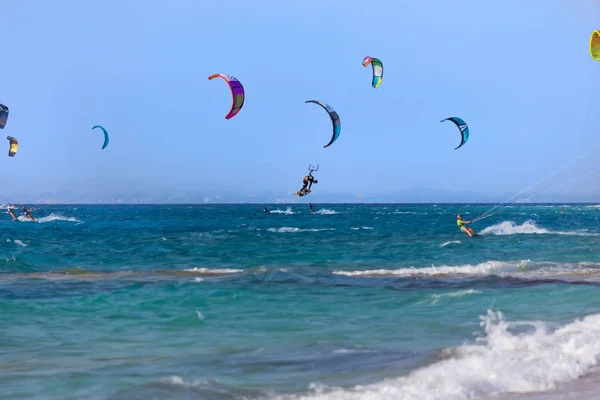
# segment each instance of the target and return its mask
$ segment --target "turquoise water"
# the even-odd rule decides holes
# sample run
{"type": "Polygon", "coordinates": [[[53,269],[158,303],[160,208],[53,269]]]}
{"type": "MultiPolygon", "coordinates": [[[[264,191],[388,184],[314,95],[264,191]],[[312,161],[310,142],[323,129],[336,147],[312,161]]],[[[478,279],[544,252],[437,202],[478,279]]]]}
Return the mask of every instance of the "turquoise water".
{"type": "Polygon", "coordinates": [[[448,399],[490,398],[499,395],[513,399],[548,391],[554,395],[573,390],[573,384],[593,377],[600,358],[600,208],[585,206],[514,205],[500,208],[498,213],[471,226],[482,236],[470,238],[457,229],[455,214],[471,219],[490,209],[490,205],[439,205],[315,205],[315,215],[305,205],[271,206],[272,213],[265,214],[260,205],[94,206],[41,206],[32,213],[39,222],[3,220],[0,241],[0,397],[14,399],[266,399],[289,398],[328,399],[448,399]]]}

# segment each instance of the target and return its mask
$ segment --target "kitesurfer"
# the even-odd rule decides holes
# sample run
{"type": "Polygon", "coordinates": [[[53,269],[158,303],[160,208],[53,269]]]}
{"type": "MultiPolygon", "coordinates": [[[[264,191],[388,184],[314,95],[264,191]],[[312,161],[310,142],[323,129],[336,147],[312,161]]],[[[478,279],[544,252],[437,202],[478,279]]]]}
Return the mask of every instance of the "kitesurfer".
{"type": "Polygon", "coordinates": [[[299,193],[302,193],[307,194],[311,192],[313,183],[318,183],[318,180],[314,179],[312,175],[313,170],[310,170],[308,175],[304,177],[303,182],[303,186],[299,193]]]}
{"type": "Polygon", "coordinates": [[[309,174],[304,177],[303,182],[303,187],[294,195],[296,195],[300,197],[304,196],[310,193],[311,192],[312,184],[314,183],[318,183],[318,181],[313,177],[312,172],[317,171],[318,169],[318,165],[317,168],[312,168],[310,164],[309,167],[309,174]]]}
{"type": "Polygon", "coordinates": [[[312,203],[309,203],[309,208],[312,213],[316,212],[315,211],[313,208],[313,207],[312,203]]]}
{"type": "Polygon", "coordinates": [[[22,208],[23,213],[30,219],[34,222],[35,222],[35,220],[33,216],[29,213],[33,210],[31,209],[26,209],[26,208],[24,205],[22,208]]]}
{"type": "Polygon", "coordinates": [[[9,203],[7,205],[7,210],[9,214],[10,214],[13,219],[13,220],[17,220],[17,218],[13,212],[11,211],[14,210],[15,210],[19,207],[13,206],[9,203]]]}
{"type": "Polygon", "coordinates": [[[270,213],[270,211],[266,205],[264,207],[264,212],[266,213],[270,213]]]}
{"type": "Polygon", "coordinates": [[[302,189],[309,192],[311,191],[312,185],[314,183],[318,183],[318,181],[314,179],[314,178],[312,175],[312,171],[310,171],[308,175],[304,177],[303,182],[303,187],[302,189]]]}
{"type": "Polygon", "coordinates": [[[459,213],[459,215],[457,215],[457,225],[459,226],[460,230],[468,234],[470,237],[475,235],[475,233],[472,228],[467,227],[466,225],[467,225],[473,222],[474,221],[464,221],[463,222],[462,217],[459,213]]]}

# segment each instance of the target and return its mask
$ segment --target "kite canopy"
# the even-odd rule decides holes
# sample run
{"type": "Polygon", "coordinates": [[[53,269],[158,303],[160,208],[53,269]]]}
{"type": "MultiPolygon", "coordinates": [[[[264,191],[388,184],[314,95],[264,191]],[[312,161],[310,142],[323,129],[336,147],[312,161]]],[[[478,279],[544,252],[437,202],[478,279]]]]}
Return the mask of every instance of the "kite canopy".
{"type": "Polygon", "coordinates": [[[370,64],[372,65],[373,74],[372,85],[374,88],[378,88],[381,83],[383,75],[383,66],[382,62],[378,59],[367,56],[364,59],[362,63],[365,68],[370,64]]]}
{"type": "Polygon", "coordinates": [[[6,125],[9,113],[9,111],[8,107],[2,104],[0,104],[0,129],[3,129],[5,126],[6,125]]]}
{"type": "Polygon", "coordinates": [[[456,117],[452,117],[441,120],[440,122],[443,122],[448,120],[453,122],[459,129],[461,133],[461,142],[459,146],[455,148],[455,150],[461,147],[468,141],[469,137],[469,130],[468,126],[465,122],[465,121],[460,118],[456,117]]]}
{"type": "Polygon", "coordinates": [[[325,148],[329,146],[335,142],[339,136],[341,132],[341,124],[340,119],[336,111],[334,110],[328,105],[316,100],[309,100],[304,103],[314,103],[319,105],[323,108],[328,112],[332,122],[333,126],[333,135],[329,143],[323,147],[325,148]]]}
{"type": "Polygon", "coordinates": [[[592,34],[590,40],[590,53],[594,60],[600,61],[600,30],[595,30],[592,34]]]}
{"type": "Polygon", "coordinates": [[[107,146],[109,142],[109,136],[106,130],[101,126],[97,125],[92,128],[92,130],[99,128],[103,131],[104,135],[104,143],[102,147],[102,149],[105,149],[107,146]]]}
{"type": "Polygon", "coordinates": [[[18,142],[16,138],[9,136],[7,136],[7,141],[8,139],[10,143],[9,146],[9,151],[8,155],[13,158],[16,154],[18,150],[18,142]]]}
{"type": "Polygon", "coordinates": [[[241,83],[234,77],[222,74],[214,74],[208,77],[209,81],[218,77],[224,79],[228,84],[231,90],[232,95],[233,99],[231,108],[225,118],[230,119],[234,117],[240,111],[243,106],[245,98],[245,92],[243,87],[241,83]]]}

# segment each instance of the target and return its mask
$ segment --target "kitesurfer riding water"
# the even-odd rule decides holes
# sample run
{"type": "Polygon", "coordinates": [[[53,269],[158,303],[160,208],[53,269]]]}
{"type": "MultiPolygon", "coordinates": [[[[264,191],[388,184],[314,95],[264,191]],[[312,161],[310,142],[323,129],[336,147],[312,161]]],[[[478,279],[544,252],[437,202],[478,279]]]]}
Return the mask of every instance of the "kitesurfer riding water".
{"type": "Polygon", "coordinates": [[[457,215],[457,225],[459,226],[460,230],[466,233],[471,237],[471,236],[476,235],[472,228],[467,227],[466,225],[467,225],[473,222],[474,221],[464,221],[463,222],[462,217],[459,213],[459,215],[457,215]]]}
{"type": "Polygon", "coordinates": [[[308,194],[311,192],[312,184],[314,183],[318,183],[318,180],[314,179],[313,175],[312,177],[312,172],[314,172],[318,170],[318,166],[314,170],[309,164],[309,174],[303,178],[303,187],[295,194],[300,197],[308,194]]]}
{"type": "Polygon", "coordinates": [[[30,219],[34,222],[35,222],[35,220],[33,216],[29,213],[33,210],[31,209],[26,209],[26,208],[24,205],[22,208],[23,213],[30,219]]]}
{"type": "Polygon", "coordinates": [[[9,214],[10,214],[13,219],[13,220],[17,220],[17,218],[13,212],[11,211],[19,208],[15,206],[12,206],[9,202],[7,205],[7,210],[9,214]]]}
{"type": "Polygon", "coordinates": [[[314,211],[312,203],[309,203],[309,208],[312,213],[316,212],[314,211]]]}
{"type": "Polygon", "coordinates": [[[264,207],[264,212],[266,213],[270,213],[270,211],[266,205],[264,207]]]}

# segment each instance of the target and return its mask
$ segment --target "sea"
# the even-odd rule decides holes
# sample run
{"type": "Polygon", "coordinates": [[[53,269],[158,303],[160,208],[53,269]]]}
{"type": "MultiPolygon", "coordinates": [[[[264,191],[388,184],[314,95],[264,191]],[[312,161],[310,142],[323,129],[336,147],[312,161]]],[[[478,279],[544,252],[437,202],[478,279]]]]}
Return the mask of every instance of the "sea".
{"type": "Polygon", "coordinates": [[[266,214],[262,204],[228,205],[33,205],[33,223],[17,211],[17,222],[4,212],[0,216],[0,399],[259,399],[272,400],[365,399],[448,400],[477,399],[600,399],[600,208],[590,204],[506,204],[499,206],[480,204],[314,204],[314,214],[306,204],[271,204],[266,214]],[[490,214],[470,225],[480,235],[469,237],[456,226],[458,212],[467,220],[490,214]]]}

